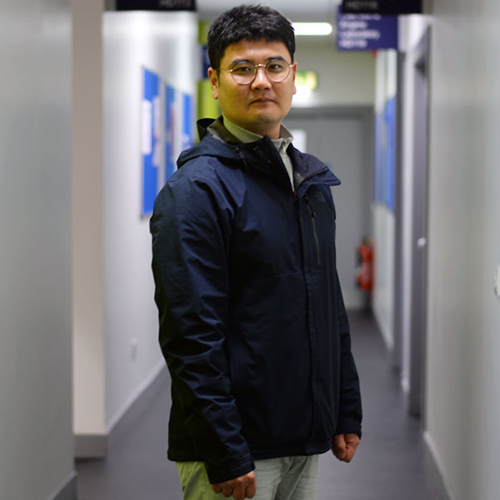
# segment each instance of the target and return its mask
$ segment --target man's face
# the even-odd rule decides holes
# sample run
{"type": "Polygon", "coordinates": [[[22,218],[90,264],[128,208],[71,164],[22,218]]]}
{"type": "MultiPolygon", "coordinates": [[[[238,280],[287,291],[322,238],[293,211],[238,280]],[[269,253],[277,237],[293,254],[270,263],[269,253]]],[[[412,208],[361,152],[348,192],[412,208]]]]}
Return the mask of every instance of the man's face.
{"type": "MultiPolygon", "coordinates": [[[[270,81],[265,72],[263,67],[259,67],[254,81],[247,85],[241,85],[235,82],[231,74],[222,70],[218,76],[215,68],[209,68],[208,73],[211,82],[213,97],[219,100],[221,109],[225,117],[230,121],[246,129],[261,135],[267,135],[274,139],[278,139],[281,123],[290,110],[293,95],[296,91],[295,84],[295,77],[298,65],[294,62],[290,72],[284,81],[277,83],[270,81]]],[[[226,70],[230,69],[238,62],[250,62],[255,65],[267,62],[274,59],[284,60],[287,64],[291,64],[291,55],[283,42],[251,41],[243,40],[226,48],[219,67],[226,70]]]]}

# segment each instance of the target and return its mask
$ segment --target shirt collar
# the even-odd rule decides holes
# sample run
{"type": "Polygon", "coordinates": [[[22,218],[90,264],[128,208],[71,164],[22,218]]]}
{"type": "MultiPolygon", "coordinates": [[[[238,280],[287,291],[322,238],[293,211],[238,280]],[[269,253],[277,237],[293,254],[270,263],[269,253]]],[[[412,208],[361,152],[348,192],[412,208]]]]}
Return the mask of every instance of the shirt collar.
{"type": "MultiPolygon", "coordinates": [[[[243,143],[248,143],[257,141],[263,138],[263,136],[243,128],[235,124],[224,117],[224,126],[233,136],[243,143]]],[[[282,124],[280,130],[280,139],[271,139],[276,148],[283,154],[293,140],[293,136],[289,130],[282,124]]]]}

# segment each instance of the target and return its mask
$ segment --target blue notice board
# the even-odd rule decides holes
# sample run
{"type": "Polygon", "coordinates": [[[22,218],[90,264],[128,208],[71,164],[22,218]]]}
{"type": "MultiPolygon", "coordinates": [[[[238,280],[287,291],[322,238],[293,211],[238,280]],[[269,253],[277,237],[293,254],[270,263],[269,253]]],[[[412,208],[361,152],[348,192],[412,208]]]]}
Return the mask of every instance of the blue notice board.
{"type": "Polygon", "coordinates": [[[361,51],[389,49],[398,49],[398,16],[386,16],[367,14],[343,14],[339,6],[337,18],[337,48],[341,51],[361,51]]]}
{"type": "Polygon", "coordinates": [[[193,99],[191,95],[184,93],[183,96],[183,127],[182,146],[182,150],[188,149],[194,146],[193,127],[193,99]]]}
{"type": "Polygon", "coordinates": [[[385,204],[389,210],[394,210],[395,206],[394,197],[395,184],[396,142],[396,98],[391,98],[386,101],[383,113],[375,114],[375,155],[374,202],[385,204]]]}
{"type": "Polygon", "coordinates": [[[396,98],[391,98],[386,103],[384,114],[384,120],[387,137],[386,142],[386,178],[385,201],[386,205],[390,210],[394,210],[395,206],[395,196],[394,192],[395,186],[395,174],[396,152],[396,98]]]}
{"type": "Polygon", "coordinates": [[[176,137],[176,125],[178,117],[176,111],[176,92],[175,88],[167,84],[165,87],[165,164],[165,182],[172,176],[176,169],[176,155],[175,151],[176,137]]]}
{"type": "Polygon", "coordinates": [[[158,75],[144,68],[143,69],[142,127],[142,164],[143,176],[142,211],[142,216],[146,216],[152,213],[155,199],[159,189],[159,174],[161,158],[160,149],[161,146],[159,124],[160,124],[160,84],[161,80],[158,75]]]}

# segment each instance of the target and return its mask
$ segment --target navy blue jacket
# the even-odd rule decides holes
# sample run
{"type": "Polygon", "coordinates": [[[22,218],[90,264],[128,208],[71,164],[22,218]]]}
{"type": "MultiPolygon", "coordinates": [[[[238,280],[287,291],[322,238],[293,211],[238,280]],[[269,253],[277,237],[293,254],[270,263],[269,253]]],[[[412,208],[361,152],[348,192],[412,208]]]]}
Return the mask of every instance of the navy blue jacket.
{"type": "Polygon", "coordinates": [[[156,286],[155,300],[159,309],[161,347],[172,377],[172,405],[169,426],[169,459],[177,461],[204,461],[212,485],[253,471],[255,459],[322,453],[330,449],[334,434],[361,433],[361,404],[357,372],[351,352],[349,327],[336,270],[335,237],[335,210],[330,187],[341,183],[324,164],[314,157],[300,152],[291,145],[287,150],[293,162],[297,188],[292,190],[287,172],[278,152],[268,136],[254,143],[223,142],[203,130],[204,137],[199,144],[181,155],[178,170],[158,195],[151,223],[153,239],[153,270],[156,286]]]}

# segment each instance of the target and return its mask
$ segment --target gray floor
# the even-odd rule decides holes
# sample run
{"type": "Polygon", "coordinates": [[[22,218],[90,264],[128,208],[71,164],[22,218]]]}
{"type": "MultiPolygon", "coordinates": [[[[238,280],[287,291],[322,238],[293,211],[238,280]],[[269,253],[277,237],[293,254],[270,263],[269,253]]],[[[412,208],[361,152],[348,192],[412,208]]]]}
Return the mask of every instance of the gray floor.
{"type": "MultiPolygon", "coordinates": [[[[419,421],[407,415],[397,376],[390,369],[385,348],[372,316],[357,313],[350,316],[354,352],[361,378],[364,409],[363,439],[354,461],[350,464],[339,463],[331,454],[321,456],[318,487],[318,500],[448,500],[441,482],[422,441],[419,421]]],[[[79,500],[182,500],[175,464],[166,461],[166,426],[169,398],[167,389],[168,376],[163,373],[140,403],[133,408],[116,428],[109,442],[109,454],[105,461],[77,461],[79,500]]]]}

